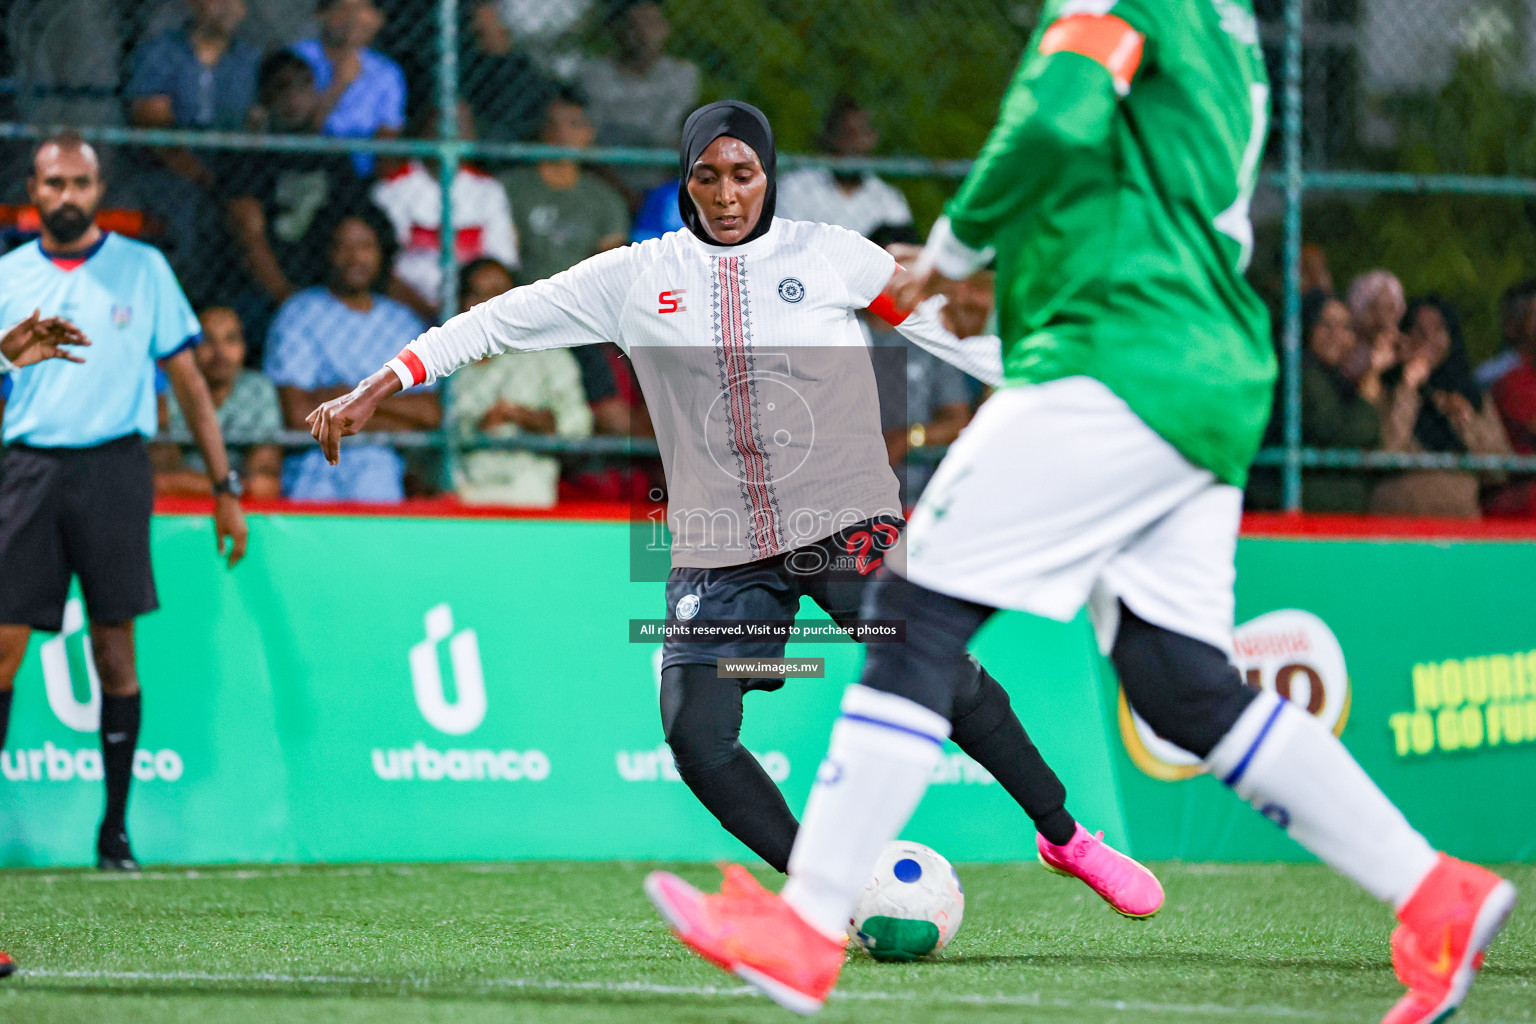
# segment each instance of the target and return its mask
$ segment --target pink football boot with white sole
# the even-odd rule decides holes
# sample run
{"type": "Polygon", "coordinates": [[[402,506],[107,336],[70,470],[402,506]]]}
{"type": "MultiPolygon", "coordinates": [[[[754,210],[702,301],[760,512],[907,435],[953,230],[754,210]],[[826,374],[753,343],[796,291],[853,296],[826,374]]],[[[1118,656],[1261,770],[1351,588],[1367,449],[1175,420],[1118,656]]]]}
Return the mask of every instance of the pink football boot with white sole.
{"type": "Polygon", "coordinates": [[[1082,880],[1121,915],[1136,919],[1146,919],[1157,913],[1164,901],[1164,893],[1160,883],[1152,872],[1133,859],[1115,850],[1103,842],[1103,831],[1091,834],[1079,823],[1074,836],[1066,845],[1056,846],[1037,833],[1037,846],[1041,863],[1048,871],[1082,880]]]}

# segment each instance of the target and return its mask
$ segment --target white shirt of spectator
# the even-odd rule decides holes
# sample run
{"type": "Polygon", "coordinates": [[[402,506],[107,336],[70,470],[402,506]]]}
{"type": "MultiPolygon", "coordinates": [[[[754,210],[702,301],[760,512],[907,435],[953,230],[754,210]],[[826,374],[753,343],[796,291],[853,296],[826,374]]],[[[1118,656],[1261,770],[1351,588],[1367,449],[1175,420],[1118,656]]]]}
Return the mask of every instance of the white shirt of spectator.
{"type": "MultiPolygon", "coordinates": [[[[601,254],[553,277],[499,296],[434,328],[406,347],[431,381],[489,353],[615,342],[632,360],[655,425],[668,481],[673,566],[717,567],[754,561],[820,540],[861,519],[899,511],[896,480],[887,463],[872,366],[863,352],[839,356],[836,350],[866,349],[855,313],[880,296],[896,266],[887,252],[842,227],[776,219],[766,235],[736,247],[709,246],[685,230],[601,254]],[[804,405],[815,433],[777,439],[772,412],[775,393],[804,405]],[[700,509],[705,517],[720,509],[737,531],[720,544],[713,524],[702,543],[687,544],[684,517],[700,509]],[[728,366],[746,364],[763,384],[748,393],[728,385],[728,366]],[[766,468],[735,465],[736,451],[767,449],[766,468]],[[764,437],[728,435],[719,421],[730,408],[730,431],[764,422],[764,437]]],[[[981,376],[1000,377],[1000,355],[994,347],[979,359],[967,359],[959,341],[925,319],[912,339],[981,376]]],[[[404,382],[415,376],[401,357],[389,364],[404,382]]]]}
{"type": "Polygon", "coordinates": [[[913,224],[913,217],[906,199],[900,191],[872,174],[865,174],[854,192],[846,192],[837,184],[831,171],[821,168],[806,168],[782,175],[778,185],[776,213],[789,219],[834,224],[868,237],[881,226],[901,226],[913,224]]]}
{"type": "MultiPolygon", "coordinates": [[[[393,271],[422,297],[435,303],[441,291],[439,227],[441,216],[441,190],[438,175],[418,161],[411,161],[406,167],[373,186],[372,198],[391,220],[400,247],[393,271]]],[[[518,247],[508,199],[503,186],[493,177],[472,168],[460,166],[452,187],[456,262],[461,265],[483,256],[493,257],[514,270],[518,263],[518,247]]]]}

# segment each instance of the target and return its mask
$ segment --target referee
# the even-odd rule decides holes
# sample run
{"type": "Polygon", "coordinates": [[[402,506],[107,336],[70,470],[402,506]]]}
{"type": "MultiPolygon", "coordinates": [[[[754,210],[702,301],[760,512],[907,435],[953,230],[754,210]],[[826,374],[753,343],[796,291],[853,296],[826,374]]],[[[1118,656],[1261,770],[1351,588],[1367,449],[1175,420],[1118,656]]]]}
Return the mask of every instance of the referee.
{"type": "Polygon", "coordinates": [[[93,147],[67,133],[46,139],[35,152],[27,191],[41,218],[41,238],[0,258],[0,324],[25,321],[32,312],[67,320],[91,345],[88,360],[50,359],[6,372],[9,394],[4,410],[3,439],[8,447],[0,464],[0,747],[4,742],[13,682],[33,629],[59,632],[71,576],[79,576],[88,615],[91,643],[102,691],[101,728],[106,804],[97,839],[97,864],[102,870],[137,870],[124,822],[140,720],[140,689],[135,666],[134,618],[158,608],[148,546],[154,486],[143,440],[157,432],[155,362],[164,369],[211,475],[215,497],[214,522],[218,548],[232,567],[244,554],[247,530],[211,398],[190,350],[200,339],[198,323],[165,258],[153,247],[99,229],[94,217],[105,188],[93,147]]]}

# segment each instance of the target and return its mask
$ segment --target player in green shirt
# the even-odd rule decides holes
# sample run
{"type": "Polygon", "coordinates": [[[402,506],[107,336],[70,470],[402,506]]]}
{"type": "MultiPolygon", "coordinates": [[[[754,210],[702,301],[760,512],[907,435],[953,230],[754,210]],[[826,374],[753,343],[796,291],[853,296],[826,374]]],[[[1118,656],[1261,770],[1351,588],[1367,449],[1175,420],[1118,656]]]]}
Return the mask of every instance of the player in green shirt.
{"type": "Polygon", "coordinates": [[[647,892],[686,944],[800,1013],[820,1007],[843,964],[842,934],[872,865],[915,810],[948,732],[949,681],[973,634],[1000,607],[1069,621],[1086,605],[1131,705],[1160,736],[1202,758],[1206,768],[1312,852],[1397,910],[1392,960],[1408,990],[1383,1024],[1431,1024],[1458,1006],[1515,901],[1514,887],[1489,871],[1436,852],[1368,778],[1337,738],[1297,704],[1247,687],[1231,663],[1234,563],[1243,482],[1267,420],[1275,374],[1265,311],[1243,277],[1253,246],[1248,210],[1268,123],[1268,89],[1250,0],[1048,0],[993,132],[899,297],[907,305],[995,259],[1007,381],[948,452],[912,518],[901,557],[886,562],[900,577],[870,591],[863,617],[907,622],[905,643],[870,646],[861,683],[849,687],[789,862],[790,881],[776,897],[732,869],[720,895],[706,895],[665,872],[647,878],[647,892]]]}

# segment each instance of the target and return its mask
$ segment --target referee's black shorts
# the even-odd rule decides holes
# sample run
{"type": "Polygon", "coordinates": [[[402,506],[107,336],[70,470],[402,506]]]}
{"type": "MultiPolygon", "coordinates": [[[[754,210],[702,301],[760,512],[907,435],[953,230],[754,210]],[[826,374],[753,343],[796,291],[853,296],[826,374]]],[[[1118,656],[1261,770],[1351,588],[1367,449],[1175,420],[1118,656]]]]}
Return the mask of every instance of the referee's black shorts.
{"type": "Polygon", "coordinates": [[[80,577],[88,618],[93,622],[120,623],[159,608],[151,565],[149,532],[154,497],[153,476],[142,437],[133,434],[88,448],[36,448],[14,444],[0,462],[0,624],[23,625],[49,632],[60,631],[71,575],[80,577]]]}

